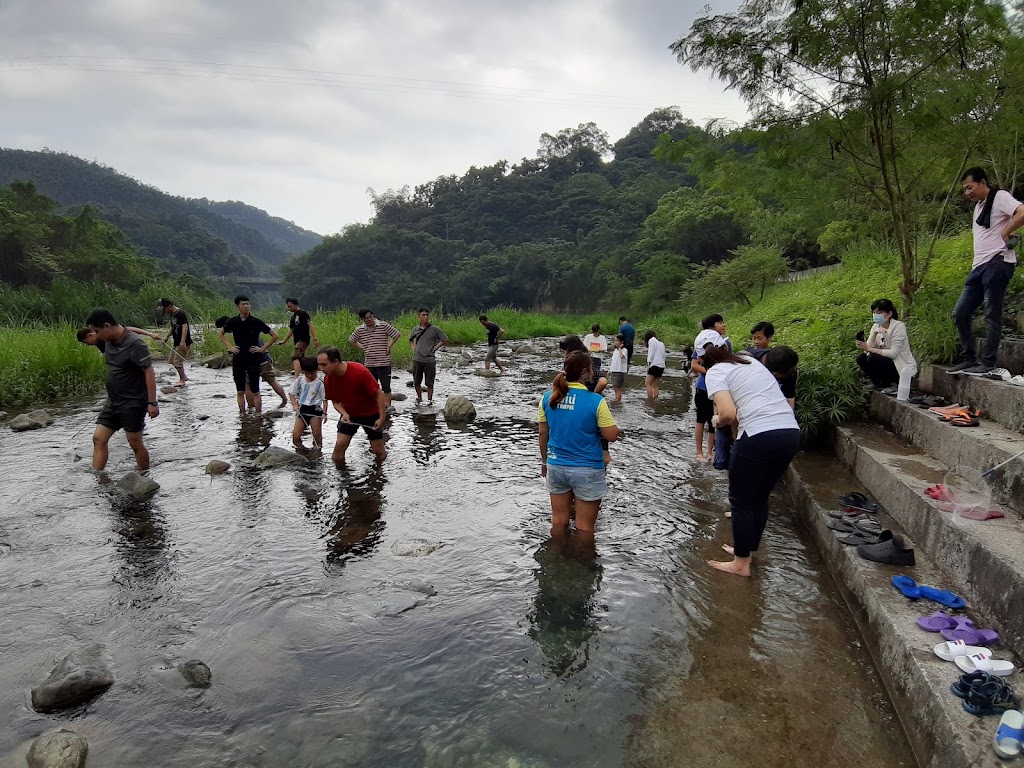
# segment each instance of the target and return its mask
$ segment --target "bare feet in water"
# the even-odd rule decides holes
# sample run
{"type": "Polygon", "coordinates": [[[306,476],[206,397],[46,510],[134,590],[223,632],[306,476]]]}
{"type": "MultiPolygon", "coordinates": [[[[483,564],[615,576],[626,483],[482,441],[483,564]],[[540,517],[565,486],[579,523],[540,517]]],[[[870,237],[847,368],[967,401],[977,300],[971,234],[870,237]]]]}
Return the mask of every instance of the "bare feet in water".
{"type": "MultiPolygon", "coordinates": [[[[751,573],[750,566],[751,558],[741,558],[735,557],[732,561],[727,562],[715,561],[711,560],[707,561],[710,566],[718,570],[746,577],[750,577],[751,573]]],[[[724,544],[723,549],[729,552],[733,548],[724,544]]]]}
{"type": "Polygon", "coordinates": [[[706,461],[707,460],[703,452],[698,452],[696,456],[696,460],[702,462],[706,461]]]}
{"type": "Polygon", "coordinates": [[[734,555],[734,549],[732,545],[724,544],[722,547],[723,551],[731,555],[734,555]]]}

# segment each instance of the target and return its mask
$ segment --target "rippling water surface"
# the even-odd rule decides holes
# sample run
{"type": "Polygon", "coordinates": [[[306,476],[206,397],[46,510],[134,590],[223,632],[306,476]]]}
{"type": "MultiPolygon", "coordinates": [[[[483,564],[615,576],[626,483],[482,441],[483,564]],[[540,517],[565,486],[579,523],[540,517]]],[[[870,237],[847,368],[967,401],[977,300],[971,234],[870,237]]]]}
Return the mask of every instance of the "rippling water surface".
{"type": "MultiPolygon", "coordinates": [[[[70,726],[90,739],[90,766],[568,766],[807,765],[911,766],[913,761],[871,664],[821,565],[793,529],[782,500],[775,502],[762,564],[751,581],[713,572],[703,563],[728,541],[724,475],[695,462],[688,382],[669,371],[656,409],[644,404],[641,377],[631,375],[624,405],[614,412],[627,437],[613,447],[609,493],[599,518],[596,549],[549,536],[547,496],[539,476],[534,403],[557,368],[555,357],[516,354],[509,376],[487,380],[460,369],[440,371],[437,395],[467,394],[477,403],[478,419],[458,428],[404,401],[389,430],[387,463],[376,469],[360,433],[342,471],[327,460],[263,471],[250,464],[265,445],[290,446],[291,420],[237,416],[229,373],[195,369],[187,391],[163,399],[161,416],[146,429],[160,492],[149,502],[127,501],[87,470],[97,400],[60,409],[56,426],[41,431],[0,436],[0,460],[5,468],[0,496],[0,766],[22,765],[26,741],[53,727],[70,726]],[[49,716],[33,712],[28,695],[67,650],[90,641],[106,643],[114,663],[115,686],[87,705],[49,716]],[[213,686],[205,691],[183,689],[173,666],[195,657],[213,669],[213,686]],[[417,537],[444,544],[425,557],[397,557],[391,546],[417,537]],[[425,597],[409,588],[425,581],[438,593],[395,617],[382,614],[425,597]],[[212,457],[230,461],[232,472],[212,479],[202,471],[212,457]]],[[[109,476],[115,480],[134,466],[123,435],[113,438],[109,476]]]]}

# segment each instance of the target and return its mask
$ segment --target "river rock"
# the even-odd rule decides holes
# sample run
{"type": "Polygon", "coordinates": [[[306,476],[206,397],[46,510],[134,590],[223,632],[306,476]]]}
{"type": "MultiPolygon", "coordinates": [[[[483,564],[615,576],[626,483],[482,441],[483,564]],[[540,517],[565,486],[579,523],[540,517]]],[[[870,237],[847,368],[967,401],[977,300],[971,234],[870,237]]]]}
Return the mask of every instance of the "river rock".
{"type": "Polygon", "coordinates": [[[31,691],[32,706],[38,712],[48,712],[67,708],[86,701],[103,692],[113,684],[114,676],[108,665],[105,646],[101,644],[91,644],[71,652],[54,668],[47,680],[31,691]]]}
{"type": "Polygon", "coordinates": [[[393,401],[406,401],[409,397],[404,393],[396,392],[391,393],[391,397],[393,401]]]}
{"type": "Polygon", "coordinates": [[[196,419],[200,421],[205,421],[209,419],[210,418],[208,414],[196,414],[196,419]]]}
{"type": "Polygon", "coordinates": [[[522,345],[519,345],[514,348],[512,352],[519,354],[536,354],[536,351],[531,345],[526,344],[522,345]]]}
{"type": "Polygon", "coordinates": [[[403,582],[405,583],[398,584],[399,587],[406,590],[423,594],[429,597],[435,596],[437,592],[433,585],[426,582],[416,581],[403,582]]]}
{"type": "Polygon", "coordinates": [[[195,364],[214,369],[219,369],[231,366],[231,358],[230,354],[222,354],[218,355],[212,355],[201,358],[195,361],[195,364]]]}
{"type": "Polygon", "coordinates": [[[213,399],[227,399],[228,395],[221,393],[211,395],[212,400],[213,399]]]}
{"type": "Polygon", "coordinates": [[[218,475],[226,473],[230,470],[231,466],[229,463],[221,460],[214,459],[207,464],[205,469],[205,473],[211,475],[218,475]]]}
{"type": "Polygon", "coordinates": [[[446,421],[453,423],[461,423],[468,422],[476,416],[476,410],[474,405],[470,399],[460,395],[456,395],[448,398],[445,405],[444,414],[446,421]]]}
{"type": "Polygon", "coordinates": [[[9,415],[8,412],[0,410],[0,421],[5,421],[7,420],[9,415]]]}
{"type": "Polygon", "coordinates": [[[267,447],[255,460],[256,465],[265,468],[296,464],[305,461],[304,457],[297,453],[278,446],[272,446],[267,447]]]}
{"type": "Polygon", "coordinates": [[[9,426],[13,431],[18,432],[43,428],[54,424],[54,419],[47,411],[40,409],[36,409],[26,414],[22,414],[17,416],[9,422],[9,426]]]}
{"type": "Polygon", "coordinates": [[[406,387],[411,388],[413,388],[415,385],[416,384],[412,381],[407,381],[406,383],[406,387]]]}
{"type": "Polygon", "coordinates": [[[168,395],[175,394],[179,391],[175,387],[171,386],[165,386],[161,387],[159,391],[163,394],[168,395]]]}
{"type": "Polygon", "coordinates": [[[27,754],[27,761],[29,768],[84,768],[88,751],[88,743],[84,736],[73,731],[65,729],[62,729],[43,735],[34,740],[27,754]]]}
{"type": "Polygon", "coordinates": [[[460,353],[460,357],[467,362],[474,362],[474,356],[465,350],[460,353]]]}
{"type": "Polygon", "coordinates": [[[138,498],[147,498],[153,495],[160,489],[160,485],[150,478],[144,476],[136,472],[129,472],[122,477],[117,483],[117,487],[121,490],[138,498]]]}
{"type": "Polygon", "coordinates": [[[282,410],[278,409],[263,413],[265,416],[272,419],[279,419],[286,418],[289,414],[282,410]]]}
{"type": "Polygon", "coordinates": [[[473,373],[478,376],[489,378],[498,378],[501,374],[497,370],[493,369],[476,369],[473,373]]]}
{"type": "Polygon", "coordinates": [[[179,664],[177,668],[188,683],[190,687],[197,688],[209,688],[212,681],[212,673],[208,666],[202,661],[197,659],[193,659],[179,664]]]}
{"type": "Polygon", "coordinates": [[[394,543],[391,548],[392,555],[401,557],[420,557],[428,555],[444,546],[444,542],[419,538],[411,538],[409,539],[401,540],[394,543]]]}

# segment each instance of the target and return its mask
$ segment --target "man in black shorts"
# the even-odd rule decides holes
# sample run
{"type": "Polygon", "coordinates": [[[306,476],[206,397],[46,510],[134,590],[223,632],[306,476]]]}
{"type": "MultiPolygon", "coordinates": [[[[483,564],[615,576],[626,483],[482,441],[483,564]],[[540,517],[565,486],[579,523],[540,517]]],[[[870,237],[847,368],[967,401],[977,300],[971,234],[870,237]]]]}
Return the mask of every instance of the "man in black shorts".
{"type": "Polygon", "coordinates": [[[384,445],[384,427],[387,417],[387,401],[375,378],[365,366],[359,363],[343,360],[337,347],[327,346],[320,350],[317,359],[319,368],[325,375],[324,381],[326,400],[331,401],[340,415],[337,440],[332,457],[337,464],[344,464],[347,447],[361,426],[370,440],[370,449],[379,461],[384,461],[387,456],[384,445]]]}
{"type": "Polygon", "coordinates": [[[412,370],[414,385],[417,397],[417,404],[422,404],[423,384],[426,386],[428,403],[432,403],[434,384],[436,372],[436,352],[447,343],[448,337],[440,328],[430,323],[429,319],[430,315],[428,309],[420,308],[417,313],[419,320],[419,325],[411,331],[410,340],[412,352],[412,370]]]}
{"type": "Polygon", "coordinates": [[[150,456],[143,442],[143,432],[146,414],[155,419],[159,414],[156,392],[156,379],[151,363],[151,353],[145,342],[137,335],[118,323],[110,311],[104,308],[96,308],[89,314],[86,323],[94,333],[94,344],[102,351],[107,367],[107,400],[98,416],[93,438],[93,453],[92,466],[95,471],[105,469],[109,453],[108,445],[110,437],[119,429],[124,429],[140,470],[149,469],[150,456]]]}
{"type": "Polygon", "coordinates": [[[311,340],[319,348],[319,342],[315,328],[308,313],[300,308],[297,298],[286,298],[286,307],[292,315],[289,321],[289,330],[286,336],[277,344],[284,345],[290,338],[294,338],[294,349],[292,357],[293,370],[296,376],[301,376],[301,369],[299,361],[304,357],[311,340]]]}
{"type": "Polygon", "coordinates": [[[190,331],[188,316],[168,298],[161,298],[159,304],[164,314],[170,316],[170,329],[164,340],[165,345],[169,338],[172,342],[172,348],[167,361],[177,370],[179,377],[179,385],[185,385],[188,380],[184,370],[184,361],[188,358],[190,348],[193,342],[190,331]]]}
{"type": "Polygon", "coordinates": [[[260,413],[262,406],[262,400],[260,392],[260,372],[263,355],[278,339],[277,333],[261,320],[250,314],[251,304],[246,295],[235,296],[235,304],[239,311],[239,315],[229,319],[219,331],[221,340],[233,355],[232,372],[236,390],[239,412],[245,414],[245,391],[247,382],[254,396],[255,410],[260,413]],[[261,344],[260,334],[268,334],[272,338],[265,344],[261,344]],[[234,344],[229,343],[226,337],[226,333],[232,333],[234,344]]]}
{"type": "Polygon", "coordinates": [[[377,319],[372,310],[365,308],[359,310],[358,315],[363,322],[351,333],[348,339],[349,343],[362,351],[364,355],[364,364],[377,381],[386,398],[388,412],[393,413],[391,389],[392,359],[391,350],[401,335],[400,331],[388,323],[377,319]]]}

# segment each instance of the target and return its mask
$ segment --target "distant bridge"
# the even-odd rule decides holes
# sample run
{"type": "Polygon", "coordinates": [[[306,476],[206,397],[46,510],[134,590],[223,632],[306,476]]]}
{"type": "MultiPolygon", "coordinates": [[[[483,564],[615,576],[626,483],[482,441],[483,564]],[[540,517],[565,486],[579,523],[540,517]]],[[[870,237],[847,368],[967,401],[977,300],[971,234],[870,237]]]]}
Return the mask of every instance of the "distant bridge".
{"type": "Polygon", "coordinates": [[[282,283],[281,278],[240,277],[236,276],[218,276],[215,278],[221,281],[244,285],[254,286],[279,287],[282,283]]]}

